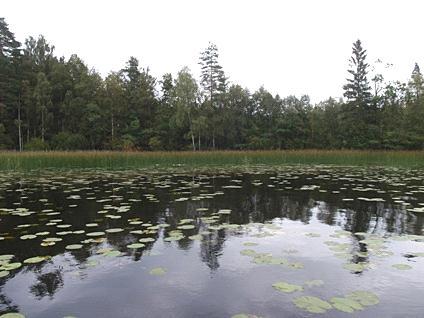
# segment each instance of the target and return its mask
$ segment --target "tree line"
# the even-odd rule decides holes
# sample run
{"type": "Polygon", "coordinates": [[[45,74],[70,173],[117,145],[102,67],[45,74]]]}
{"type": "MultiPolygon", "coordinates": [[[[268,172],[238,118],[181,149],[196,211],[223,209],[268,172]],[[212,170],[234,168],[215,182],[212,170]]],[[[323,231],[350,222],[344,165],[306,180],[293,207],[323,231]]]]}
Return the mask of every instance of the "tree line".
{"type": "Polygon", "coordinates": [[[67,59],[54,55],[54,47],[43,36],[26,38],[24,45],[18,42],[9,28],[4,18],[0,18],[0,149],[29,150],[108,150],[196,150],[235,149],[301,149],[305,148],[342,149],[424,149],[424,81],[419,67],[416,63],[408,83],[398,81],[385,82],[382,74],[371,76],[366,51],[359,40],[354,42],[344,92],[344,100],[331,98],[313,105],[307,95],[299,97],[273,95],[263,87],[254,92],[230,82],[219,62],[218,48],[212,42],[199,56],[201,76],[198,82],[186,66],[174,77],[169,72],[158,79],[152,76],[148,67],[141,67],[137,58],[131,56],[121,71],[111,72],[104,80],[97,71],[90,68],[76,54],[67,59]]]}

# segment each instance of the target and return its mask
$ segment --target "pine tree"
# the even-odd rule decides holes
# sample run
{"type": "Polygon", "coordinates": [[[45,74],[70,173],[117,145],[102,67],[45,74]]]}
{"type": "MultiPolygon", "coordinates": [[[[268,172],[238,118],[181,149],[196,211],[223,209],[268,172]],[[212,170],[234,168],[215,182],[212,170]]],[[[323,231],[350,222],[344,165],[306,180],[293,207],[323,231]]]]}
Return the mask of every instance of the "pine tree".
{"type": "Polygon", "coordinates": [[[218,62],[219,55],[217,46],[210,42],[209,45],[201,54],[199,63],[201,66],[201,84],[207,97],[208,110],[210,121],[212,128],[212,146],[215,150],[215,139],[217,130],[222,130],[221,123],[217,109],[221,109],[224,103],[225,94],[227,87],[227,79],[221,65],[218,62]]]}
{"type": "Polygon", "coordinates": [[[14,50],[18,49],[20,47],[20,43],[15,39],[14,34],[10,31],[7,23],[6,23],[4,18],[0,18],[0,55],[5,56],[11,56],[14,50]]]}
{"type": "Polygon", "coordinates": [[[355,102],[358,106],[360,105],[365,106],[369,104],[371,99],[371,88],[367,79],[368,69],[369,65],[365,61],[367,56],[366,51],[362,47],[361,41],[358,39],[353,45],[352,52],[352,56],[350,60],[350,67],[352,68],[347,71],[352,75],[353,78],[347,78],[347,84],[343,86],[344,91],[345,89],[344,95],[348,100],[348,102],[355,102]]]}
{"type": "Polygon", "coordinates": [[[346,128],[344,133],[344,137],[343,145],[355,148],[364,148],[369,147],[370,143],[375,143],[376,110],[372,103],[372,99],[371,88],[367,77],[369,64],[366,61],[367,53],[362,47],[361,41],[359,40],[353,43],[352,51],[352,55],[350,59],[350,68],[348,71],[352,78],[347,78],[347,84],[343,86],[344,92],[344,97],[348,98],[344,110],[344,122],[346,128]]]}

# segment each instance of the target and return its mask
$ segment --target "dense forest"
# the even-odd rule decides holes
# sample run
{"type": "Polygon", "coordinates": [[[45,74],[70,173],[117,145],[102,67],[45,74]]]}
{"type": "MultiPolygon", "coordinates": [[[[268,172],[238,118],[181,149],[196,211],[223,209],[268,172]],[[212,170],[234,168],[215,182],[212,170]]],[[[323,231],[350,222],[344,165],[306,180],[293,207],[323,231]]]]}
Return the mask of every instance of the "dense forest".
{"type": "Polygon", "coordinates": [[[121,70],[110,72],[106,79],[87,66],[79,56],[73,55],[68,59],[55,56],[53,47],[43,36],[26,38],[24,45],[18,42],[9,28],[4,18],[0,18],[0,149],[23,150],[67,150],[86,149],[107,150],[202,150],[225,149],[298,149],[302,148],[349,149],[424,149],[424,80],[417,63],[413,69],[409,82],[386,82],[381,74],[371,76],[366,51],[359,40],[354,42],[344,90],[344,99],[328,99],[312,106],[308,96],[274,96],[263,87],[253,93],[237,84],[230,82],[219,62],[218,49],[212,42],[198,57],[202,75],[197,81],[188,68],[181,69],[176,76],[165,74],[159,79],[154,78],[147,67],[141,67],[138,59],[132,56],[121,70]]]}

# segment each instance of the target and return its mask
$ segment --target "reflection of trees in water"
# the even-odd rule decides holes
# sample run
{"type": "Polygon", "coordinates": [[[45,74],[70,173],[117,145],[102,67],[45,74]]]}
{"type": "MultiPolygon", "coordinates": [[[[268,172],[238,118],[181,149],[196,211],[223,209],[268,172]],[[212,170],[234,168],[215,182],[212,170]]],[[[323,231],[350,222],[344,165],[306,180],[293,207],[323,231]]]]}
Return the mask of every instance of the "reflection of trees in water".
{"type": "Polygon", "coordinates": [[[218,259],[222,252],[223,247],[225,240],[225,230],[221,230],[213,233],[203,239],[200,244],[200,252],[201,260],[206,263],[209,268],[213,271],[217,270],[219,267],[219,263],[218,259]]]}
{"type": "Polygon", "coordinates": [[[19,312],[19,308],[17,305],[13,304],[12,305],[12,300],[8,298],[6,294],[3,291],[4,286],[1,286],[0,289],[0,314],[3,312],[10,311],[19,312]]]}
{"type": "Polygon", "coordinates": [[[54,271],[38,275],[36,279],[37,279],[36,283],[30,287],[30,291],[36,298],[40,299],[46,296],[53,298],[54,294],[64,285],[63,279],[63,275],[60,269],[53,270],[54,271]]]}

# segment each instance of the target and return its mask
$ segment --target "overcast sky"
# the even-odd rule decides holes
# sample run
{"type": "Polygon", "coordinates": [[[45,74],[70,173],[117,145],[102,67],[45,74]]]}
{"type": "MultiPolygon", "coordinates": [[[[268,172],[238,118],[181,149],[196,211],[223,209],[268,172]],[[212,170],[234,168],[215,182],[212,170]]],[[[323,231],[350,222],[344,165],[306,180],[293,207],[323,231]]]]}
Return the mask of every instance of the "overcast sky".
{"type": "Polygon", "coordinates": [[[274,94],[279,92],[280,96],[309,94],[314,102],[333,96],[342,96],[342,87],[345,81],[352,42],[359,38],[368,52],[368,60],[371,64],[378,59],[395,65],[389,69],[380,67],[387,79],[407,80],[416,61],[424,67],[424,0],[356,0],[352,1],[342,0],[251,1],[245,0],[163,0],[141,1],[121,0],[117,1],[95,0],[50,1],[44,0],[1,0],[0,17],[5,16],[11,30],[22,43],[28,35],[36,36],[41,33],[55,46],[57,55],[68,57],[74,52],[104,76],[110,71],[121,69],[130,56],[136,56],[140,61],[141,66],[149,66],[153,75],[159,78],[166,72],[175,73],[184,66],[188,66],[197,78],[199,74],[198,56],[211,40],[218,46],[221,64],[232,83],[237,83],[253,91],[262,85],[274,94]]]}

